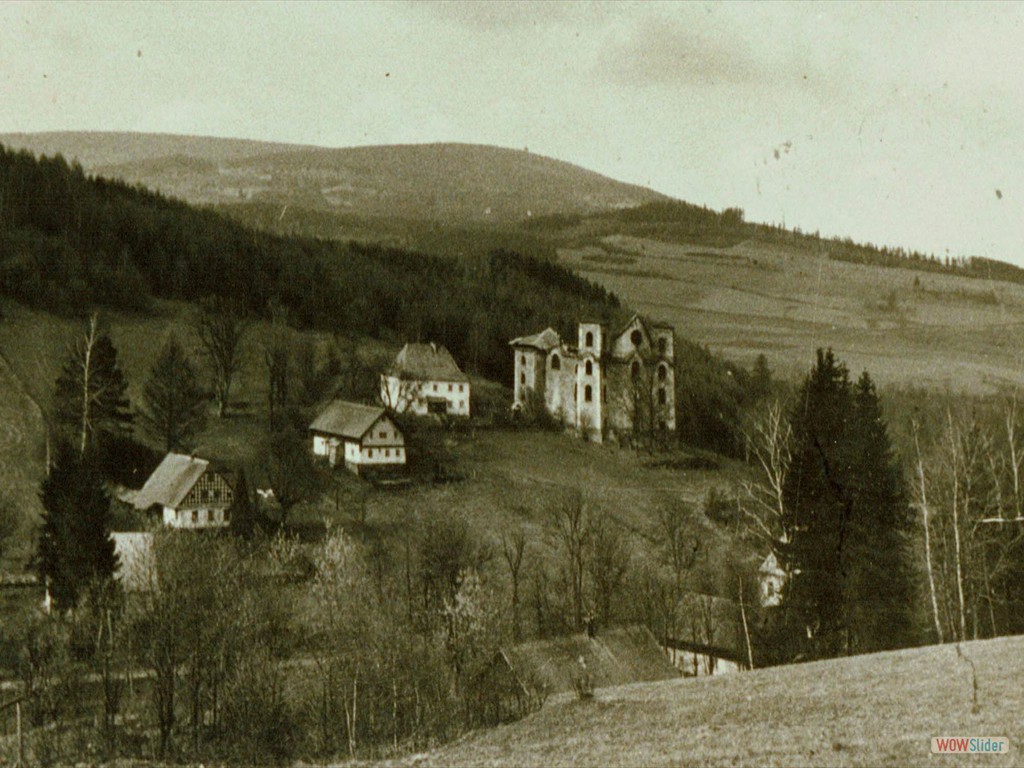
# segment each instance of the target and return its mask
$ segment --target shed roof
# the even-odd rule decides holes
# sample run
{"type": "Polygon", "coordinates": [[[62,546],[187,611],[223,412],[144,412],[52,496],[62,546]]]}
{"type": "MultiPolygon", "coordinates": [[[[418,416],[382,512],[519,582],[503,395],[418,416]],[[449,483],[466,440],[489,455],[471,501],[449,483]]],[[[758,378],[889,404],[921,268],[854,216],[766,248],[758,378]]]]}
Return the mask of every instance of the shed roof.
{"type": "Polygon", "coordinates": [[[431,343],[407,343],[398,354],[388,373],[399,378],[409,380],[424,380],[468,382],[469,378],[459,367],[450,353],[444,346],[431,343]]]}
{"type": "Polygon", "coordinates": [[[529,336],[521,337],[514,339],[510,342],[510,346],[524,346],[536,348],[545,352],[551,349],[561,345],[561,339],[558,333],[549,327],[543,331],[529,336]]]}
{"type": "Polygon", "coordinates": [[[647,628],[641,625],[606,629],[593,637],[582,634],[548,640],[535,641],[504,649],[501,654],[521,683],[528,688],[543,689],[550,694],[573,690],[573,681],[579,678],[581,671],[579,659],[583,659],[595,687],[602,687],[675,678],[679,675],[660,646],[647,628]]]}
{"type": "Polygon", "coordinates": [[[339,400],[335,400],[328,405],[310,425],[309,430],[353,439],[360,440],[380,418],[386,415],[384,408],[339,400]]]}
{"type": "Polygon", "coordinates": [[[181,503],[198,480],[209,469],[210,461],[198,457],[174,453],[168,453],[135,496],[134,505],[137,509],[145,510],[155,505],[170,507],[176,507],[181,503]]]}

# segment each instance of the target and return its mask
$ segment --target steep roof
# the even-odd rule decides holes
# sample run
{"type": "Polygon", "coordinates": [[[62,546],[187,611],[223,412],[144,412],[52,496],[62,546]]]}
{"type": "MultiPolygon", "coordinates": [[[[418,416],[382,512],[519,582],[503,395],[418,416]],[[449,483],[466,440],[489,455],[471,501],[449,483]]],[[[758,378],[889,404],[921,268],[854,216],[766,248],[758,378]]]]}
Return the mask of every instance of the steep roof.
{"type": "Polygon", "coordinates": [[[360,440],[380,418],[385,415],[385,411],[382,407],[365,405],[339,400],[335,400],[328,405],[310,425],[309,430],[353,439],[360,440]]]}
{"type": "Polygon", "coordinates": [[[155,505],[176,507],[181,503],[198,480],[209,467],[209,461],[197,457],[174,453],[168,453],[160,464],[135,496],[134,504],[137,509],[145,510],[155,505]]]}
{"type": "Polygon", "coordinates": [[[524,346],[536,348],[544,352],[561,345],[561,339],[558,333],[550,327],[546,329],[539,333],[514,339],[510,342],[510,346],[524,346]]]}
{"type": "Polygon", "coordinates": [[[461,371],[451,354],[445,347],[432,343],[407,343],[398,354],[387,374],[403,379],[412,380],[426,380],[468,382],[468,376],[461,371]]]}
{"type": "Polygon", "coordinates": [[[573,690],[573,683],[581,674],[579,659],[583,658],[595,688],[674,678],[680,676],[649,630],[640,625],[602,630],[594,638],[584,634],[526,643],[502,650],[502,655],[520,682],[527,687],[553,694],[573,690]]]}

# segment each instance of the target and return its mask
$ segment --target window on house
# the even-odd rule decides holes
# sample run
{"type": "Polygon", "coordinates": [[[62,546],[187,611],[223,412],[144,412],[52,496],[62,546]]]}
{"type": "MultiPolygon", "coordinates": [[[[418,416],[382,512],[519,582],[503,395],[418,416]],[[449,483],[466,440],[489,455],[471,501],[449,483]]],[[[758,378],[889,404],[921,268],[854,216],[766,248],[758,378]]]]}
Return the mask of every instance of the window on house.
{"type": "Polygon", "coordinates": [[[658,377],[659,381],[665,381],[667,374],[667,367],[661,364],[658,368],[658,377]]]}
{"type": "Polygon", "coordinates": [[[658,342],[659,354],[663,356],[667,354],[667,339],[663,338],[659,338],[658,342]]]}
{"type": "Polygon", "coordinates": [[[390,458],[390,449],[386,449],[384,450],[385,458],[390,458]]]}
{"type": "Polygon", "coordinates": [[[191,521],[193,525],[197,524],[199,519],[199,514],[198,510],[193,510],[191,514],[191,521]]]}
{"type": "Polygon", "coordinates": [[[577,395],[578,385],[574,383],[573,397],[574,402],[577,398],[577,395]]]}
{"type": "Polygon", "coordinates": [[[230,512],[227,508],[223,511],[223,515],[222,519],[224,523],[228,523],[230,520],[230,512]]]}
{"type": "Polygon", "coordinates": [[[592,365],[591,361],[588,360],[585,364],[585,375],[590,376],[592,375],[592,365]]]}
{"type": "Polygon", "coordinates": [[[373,456],[373,449],[371,448],[370,447],[367,451],[367,456],[372,458],[373,456]]]}
{"type": "Polygon", "coordinates": [[[521,355],[520,361],[521,365],[526,365],[526,360],[525,355],[521,355]]]}
{"type": "Polygon", "coordinates": [[[449,393],[453,391],[453,386],[452,384],[448,384],[448,391],[449,393]]]}
{"type": "Polygon", "coordinates": [[[593,347],[594,338],[592,332],[587,332],[585,338],[585,346],[589,347],[593,347]]]}
{"type": "Polygon", "coordinates": [[[592,389],[591,385],[586,385],[584,393],[584,398],[586,402],[592,402],[592,389]]]}
{"type": "Polygon", "coordinates": [[[635,347],[639,347],[642,341],[643,337],[641,332],[638,328],[631,333],[630,338],[631,342],[635,347]]]}
{"type": "Polygon", "coordinates": [[[660,388],[658,391],[658,401],[660,405],[665,405],[667,401],[667,397],[665,388],[660,388]]]}
{"type": "Polygon", "coordinates": [[[560,370],[560,357],[556,354],[551,357],[551,368],[554,370],[560,370]]]}
{"type": "Polygon", "coordinates": [[[464,385],[460,384],[458,386],[458,392],[462,393],[463,391],[463,386],[464,385]]]}
{"type": "Polygon", "coordinates": [[[640,373],[640,365],[639,361],[634,361],[631,366],[631,376],[635,379],[639,377],[640,373]]]}
{"type": "Polygon", "coordinates": [[[433,385],[433,391],[436,392],[438,391],[438,385],[439,384],[435,383],[433,385]]]}

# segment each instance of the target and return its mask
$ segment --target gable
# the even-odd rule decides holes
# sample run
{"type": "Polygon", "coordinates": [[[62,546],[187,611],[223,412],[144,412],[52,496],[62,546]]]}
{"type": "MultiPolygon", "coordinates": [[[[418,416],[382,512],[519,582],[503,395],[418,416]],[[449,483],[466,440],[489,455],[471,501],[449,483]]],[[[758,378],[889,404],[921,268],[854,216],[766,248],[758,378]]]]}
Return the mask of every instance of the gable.
{"type": "Polygon", "coordinates": [[[653,348],[653,338],[646,322],[639,315],[635,315],[626,326],[616,337],[611,346],[611,353],[614,357],[623,358],[636,354],[643,356],[649,355],[653,348]]]}
{"type": "Polygon", "coordinates": [[[230,484],[222,473],[208,469],[198,480],[178,507],[183,508],[193,508],[210,507],[225,508],[232,505],[234,493],[230,484]]]}
{"type": "Polygon", "coordinates": [[[398,427],[386,414],[374,422],[363,436],[360,444],[368,446],[405,446],[404,435],[398,427]]]}

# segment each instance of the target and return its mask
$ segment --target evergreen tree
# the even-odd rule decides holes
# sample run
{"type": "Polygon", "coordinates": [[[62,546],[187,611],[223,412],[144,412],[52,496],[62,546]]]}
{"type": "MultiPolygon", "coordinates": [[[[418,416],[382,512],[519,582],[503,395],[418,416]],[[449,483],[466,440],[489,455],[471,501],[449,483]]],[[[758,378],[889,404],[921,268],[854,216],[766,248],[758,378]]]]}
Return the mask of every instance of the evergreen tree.
{"type": "Polygon", "coordinates": [[[792,540],[783,551],[784,567],[791,574],[783,609],[789,656],[826,657],[898,647],[912,641],[913,580],[906,549],[910,523],[906,493],[881,413],[875,386],[866,371],[853,388],[845,365],[837,361],[831,350],[819,350],[816,365],[802,386],[793,414],[793,461],[783,490],[787,530],[794,531],[792,540]]]}
{"type": "Polygon", "coordinates": [[[68,610],[77,606],[83,590],[109,582],[118,566],[113,540],[110,535],[111,504],[100,477],[90,462],[78,455],[77,451],[66,444],[60,444],[54,465],[42,484],[40,496],[44,510],[42,527],[39,539],[36,563],[40,579],[46,583],[55,608],[59,610],[68,610]]]}
{"type": "Polygon", "coordinates": [[[869,652],[904,646],[913,641],[913,609],[914,595],[913,576],[908,558],[908,540],[912,522],[902,475],[895,460],[874,384],[866,370],[856,384],[853,397],[854,418],[850,444],[851,463],[849,484],[853,513],[850,526],[851,577],[849,583],[852,625],[852,651],[869,652]]]}
{"type": "Polygon", "coordinates": [[[56,383],[54,399],[54,415],[57,426],[73,437],[82,458],[95,444],[97,435],[104,432],[117,433],[127,431],[131,422],[127,393],[127,380],[118,363],[116,349],[107,332],[101,328],[98,316],[94,314],[90,319],[87,328],[75,341],[56,383]]]}
{"type": "Polygon", "coordinates": [[[783,528],[793,531],[793,538],[782,551],[784,569],[791,575],[784,601],[784,619],[791,641],[790,656],[830,657],[846,650],[850,618],[848,614],[849,538],[852,504],[846,477],[849,460],[847,446],[852,414],[850,384],[847,368],[837,361],[831,349],[825,351],[818,349],[816,364],[802,386],[792,415],[793,443],[792,463],[783,491],[786,520],[783,528]]]}
{"type": "Polygon", "coordinates": [[[166,343],[152,369],[143,391],[143,407],[140,414],[143,426],[152,437],[159,440],[167,451],[183,448],[202,426],[205,412],[205,396],[199,384],[197,372],[175,336],[171,336],[166,343]]]}

